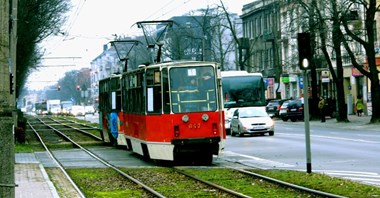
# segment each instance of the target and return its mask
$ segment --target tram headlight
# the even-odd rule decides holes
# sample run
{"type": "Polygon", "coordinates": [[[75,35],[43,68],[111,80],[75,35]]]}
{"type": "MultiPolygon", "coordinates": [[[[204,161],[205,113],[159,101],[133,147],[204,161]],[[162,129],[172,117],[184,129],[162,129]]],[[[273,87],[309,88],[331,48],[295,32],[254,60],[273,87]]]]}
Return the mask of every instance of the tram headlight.
{"type": "Polygon", "coordinates": [[[187,115],[183,115],[182,117],[182,121],[186,123],[189,121],[189,116],[187,115]]]}
{"type": "Polygon", "coordinates": [[[208,121],[209,117],[207,114],[203,114],[202,117],[203,122],[204,121],[208,121]]]}

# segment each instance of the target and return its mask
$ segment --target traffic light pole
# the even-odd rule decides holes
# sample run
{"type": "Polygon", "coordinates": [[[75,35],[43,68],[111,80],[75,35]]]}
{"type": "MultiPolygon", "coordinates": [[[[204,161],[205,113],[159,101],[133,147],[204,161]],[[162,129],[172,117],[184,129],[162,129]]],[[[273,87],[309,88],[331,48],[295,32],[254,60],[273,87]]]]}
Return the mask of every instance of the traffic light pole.
{"type": "Polygon", "coordinates": [[[312,166],[311,165],[311,155],[310,136],[310,129],[309,116],[310,118],[309,111],[309,106],[308,87],[308,70],[304,70],[303,84],[304,84],[303,90],[304,98],[304,118],[305,130],[305,134],[306,154],[306,161],[307,173],[311,173],[312,166]]]}

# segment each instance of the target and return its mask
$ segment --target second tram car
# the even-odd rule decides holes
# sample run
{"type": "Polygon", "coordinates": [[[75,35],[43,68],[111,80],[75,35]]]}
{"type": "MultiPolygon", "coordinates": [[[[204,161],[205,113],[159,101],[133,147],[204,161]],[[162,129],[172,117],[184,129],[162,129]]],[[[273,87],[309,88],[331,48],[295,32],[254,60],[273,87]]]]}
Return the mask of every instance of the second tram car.
{"type": "Polygon", "coordinates": [[[141,66],[135,70],[101,80],[99,84],[99,102],[100,122],[104,140],[111,143],[125,146],[135,152],[149,159],[159,160],[178,161],[192,157],[210,164],[214,155],[218,155],[224,148],[226,136],[224,126],[223,101],[221,91],[221,77],[218,64],[213,62],[183,61],[176,61],[145,66],[141,66]]]}

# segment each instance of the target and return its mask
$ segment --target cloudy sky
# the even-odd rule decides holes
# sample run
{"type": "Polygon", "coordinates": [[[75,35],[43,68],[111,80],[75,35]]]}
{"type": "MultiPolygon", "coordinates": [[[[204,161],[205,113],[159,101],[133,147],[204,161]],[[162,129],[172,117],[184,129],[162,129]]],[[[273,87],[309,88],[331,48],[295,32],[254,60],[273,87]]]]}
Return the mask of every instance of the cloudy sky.
{"type": "MultiPolygon", "coordinates": [[[[90,61],[99,55],[103,49],[103,45],[108,43],[114,39],[114,35],[125,35],[129,36],[136,35],[142,35],[142,31],[134,25],[137,21],[154,20],[167,20],[174,16],[180,16],[192,10],[203,8],[217,4],[220,5],[220,0],[120,0],[72,0],[73,7],[68,15],[68,20],[65,25],[64,29],[64,35],[49,38],[42,45],[46,52],[43,64],[52,66],[51,68],[47,67],[41,68],[30,76],[29,81],[34,81],[34,83],[30,82],[27,86],[31,89],[40,89],[49,84],[54,84],[63,76],[66,71],[90,66],[90,61]],[[44,79],[44,83],[38,82],[39,79],[44,79]],[[60,57],[58,60],[53,57],[60,57]],[[53,65],[59,65],[58,67],[53,65]]],[[[229,11],[241,15],[241,11],[244,4],[247,4],[255,0],[223,0],[224,4],[229,11]]]]}

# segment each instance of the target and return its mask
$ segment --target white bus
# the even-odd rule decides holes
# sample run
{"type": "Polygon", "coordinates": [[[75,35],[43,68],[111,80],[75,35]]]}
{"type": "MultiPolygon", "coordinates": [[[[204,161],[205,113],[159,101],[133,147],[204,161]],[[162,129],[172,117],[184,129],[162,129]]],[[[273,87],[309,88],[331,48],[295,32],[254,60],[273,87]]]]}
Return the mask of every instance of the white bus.
{"type": "Polygon", "coordinates": [[[266,104],[265,93],[266,88],[263,77],[261,73],[249,73],[245,71],[221,71],[222,81],[223,99],[224,103],[225,123],[226,133],[230,135],[230,123],[232,116],[234,112],[237,108],[246,107],[256,107],[265,109],[266,104]]]}

